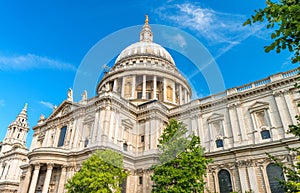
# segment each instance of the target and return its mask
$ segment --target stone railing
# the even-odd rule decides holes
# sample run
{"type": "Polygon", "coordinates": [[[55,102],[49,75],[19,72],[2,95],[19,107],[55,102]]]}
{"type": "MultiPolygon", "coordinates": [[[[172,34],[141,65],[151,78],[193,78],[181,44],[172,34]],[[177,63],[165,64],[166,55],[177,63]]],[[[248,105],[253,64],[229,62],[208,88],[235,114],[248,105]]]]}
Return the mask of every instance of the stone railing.
{"type": "Polygon", "coordinates": [[[170,113],[177,113],[183,111],[188,108],[195,103],[202,104],[213,101],[214,100],[220,99],[227,96],[234,94],[243,92],[247,91],[278,81],[289,78],[295,76],[297,76],[299,71],[298,69],[294,69],[292,70],[272,75],[266,78],[249,83],[242,86],[232,88],[220,93],[215,94],[199,99],[190,102],[190,103],[174,108],[170,110],[170,113]]]}

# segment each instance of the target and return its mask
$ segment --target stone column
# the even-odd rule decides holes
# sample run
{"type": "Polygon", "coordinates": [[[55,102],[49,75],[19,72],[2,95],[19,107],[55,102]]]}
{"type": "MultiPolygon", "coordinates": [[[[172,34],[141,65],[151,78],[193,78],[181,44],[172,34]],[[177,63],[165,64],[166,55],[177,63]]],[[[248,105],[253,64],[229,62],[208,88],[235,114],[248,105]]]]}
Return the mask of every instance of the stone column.
{"type": "Polygon", "coordinates": [[[40,164],[38,163],[36,163],[34,167],[34,170],[30,186],[28,193],[35,193],[35,191],[36,187],[39,174],[40,168],[40,164]]]}
{"type": "Polygon", "coordinates": [[[143,79],[142,90],[142,99],[146,99],[146,75],[143,75],[143,79]]]}
{"type": "Polygon", "coordinates": [[[135,89],[136,85],[136,76],[134,76],[136,75],[132,76],[132,89],[131,98],[135,98],[135,91],[136,87],[135,89]]]}
{"type": "Polygon", "coordinates": [[[232,143],[233,147],[234,147],[238,146],[241,140],[240,127],[237,115],[236,109],[236,105],[234,104],[233,104],[228,107],[229,114],[229,118],[231,121],[232,130],[233,136],[233,145],[232,143]]]}
{"type": "Polygon", "coordinates": [[[59,193],[63,193],[65,181],[66,179],[66,170],[67,166],[66,165],[62,165],[61,168],[61,173],[59,183],[57,192],[59,193]]]}
{"type": "Polygon", "coordinates": [[[261,163],[260,168],[262,172],[265,186],[266,190],[266,192],[270,192],[271,188],[270,190],[269,180],[268,182],[268,177],[266,169],[267,168],[263,166],[266,164],[262,164],[261,163]]]}
{"type": "Polygon", "coordinates": [[[183,86],[179,85],[179,105],[182,105],[182,87],[183,86]]]}
{"type": "Polygon", "coordinates": [[[91,131],[91,143],[96,143],[97,139],[97,130],[99,122],[99,109],[97,109],[95,115],[94,125],[91,131]]]}
{"type": "Polygon", "coordinates": [[[256,175],[255,169],[252,163],[248,168],[247,166],[248,176],[249,174],[250,189],[254,191],[255,192],[259,192],[258,189],[257,181],[256,179],[257,173],[256,175]]]}
{"type": "Polygon", "coordinates": [[[124,97],[125,81],[125,78],[127,77],[122,77],[122,85],[121,92],[121,96],[124,97]]]}
{"type": "Polygon", "coordinates": [[[155,76],[153,76],[153,97],[151,98],[156,99],[157,99],[156,94],[157,96],[157,77],[155,76]]]}
{"type": "Polygon", "coordinates": [[[117,92],[118,83],[117,79],[114,79],[113,88],[113,92],[117,92]]]}
{"type": "Polygon", "coordinates": [[[234,140],[233,139],[233,133],[230,117],[229,111],[228,107],[225,107],[225,113],[224,120],[225,118],[224,125],[226,131],[227,129],[227,132],[226,132],[228,136],[225,136],[228,138],[224,139],[224,143],[227,143],[227,148],[229,148],[233,147],[234,140]]]}
{"type": "Polygon", "coordinates": [[[216,192],[218,192],[220,190],[219,185],[217,172],[215,170],[213,171],[212,172],[214,184],[215,193],[216,192]]]}
{"type": "Polygon", "coordinates": [[[104,111],[103,107],[98,111],[100,111],[99,116],[99,121],[97,127],[97,132],[96,137],[97,135],[96,142],[97,143],[102,142],[102,136],[104,132],[104,129],[102,123],[103,125],[105,114],[105,109],[104,111]]]}
{"type": "Polygon", "coordinates": [[[32,167],[30,164],[27,169],[27,170],[24,181],[23,180],[23,185],[19,187],[19,193],[27,192],[28,190],[29,185],[32,172],[32,167]]]}
{"type": "Polygon", "coordinates": [[[265,181],[263,173],[263,164],[262,164],[263,162],[256,161],[255,169],[257,174],[257,184],[258,192],[265,193],[266,193],[266,188],[265,181]]]}
{"type": "Polygon", "coordinates": [[[241,192],[248,191],[249,191],[250,187],[249,189],[249,181],[248,172],[246,166],[246,162],[248,161],[244,160],[240,160],[239,162],[238,160],[238,172],[240,177],[241,187],[241,192]]]}
{"type": "Polygon", "coordinates": [[[167,91],[166,80],[167,79],[163,78],[163,102],[167,101],[167,91]]]}
{"type": "Polygon", "coordinates": [[[173,94],[172,92],[173,98],[173,103],[176,103],[176,92],[175,94],[176,90],[175,91],[176,87],[176,84],[174,80],[173,85],[173,94]]]}
{"type": "Polygon", "coordinates": [[[292,124],[292,120],[289,113],[287,108],[288,108],[285,100],[283,95],[285,94],[281,92],[276,92],[278,93],[274,93],[274,95],[277,107],[278,107],[279,113],[280,116],[283,124],[284,131],[284,135],[285,137],[289,137],[293,135],[290,134],[287,134],[288,128],[289,130],[288,125],[292,124]]]}
{"type": "Polygon", "coordinates": [[[49,188],[49,184],[51,179],[52,171],[54,164],[52,163],[48,163],[47,166],[47,170],[45,178],[43,187],[42,192],[43,193],[47,193],[49,188]]]}
{"type": "Polygon", "coordinates": [[[142,184],[143,188],[143,191],[141,192],[147,192],[146,188],[147,188],[146,174],[146,172],[144,169],[143,172],[142,179],[143,177],[142,181],[143,179],[143,186],[142,184]]]}
{"type": "Polygon", "coordinates": [[[248,142],[247,139],[246,129],[243,128],[247,128],[246,127],[244,123],[244,119],[243,121],[244,118],[241,106],[239,103],[237,106],[236,104],[236,109],[235,107],[238,123],[239,127],[239,131],[241,136],[240,135],[241,141],[242,143],[246,143],[248,142]]]}
{"type": "MultiPolygon", "coordinates": [[[[119,127],[120,119],[120,113],[118,109],[117,109],[115,113],[116,113],[116,118],[115,123],[116,121],[115,128],[119,128],[120,126],[119,127]]],[[[118,133],[116,129],[114,131],[114,143],[117,144],[117,143],[120,138],[119,139],[117,133],[118,135],[118,133]]]]}
{"type": "Polygon", "coordinates": [[[147,121],[146,119],[145,126],[145,140],[144,138],[145,142],[145,150],[149,150],[150,140],[150,134],[149,136],[150,130],[149,125],[151,120],[149,118],[147,121]]]}
{"type": "MultiPolygon", "coordinates": [[[[283,100],[285,104],[285,106],[287,110],[287,112],[286,112],[290,122],[290,124],[293,124],[293,119],[297,114],[293,111],[294,109],[292,105],[292,102],[290,94],[287,92],[286,91],[282,97],[283,100]]],[[[296,124],[295,122],[294,124],[296,124]]]]}
{"type": "Polygon", "coordinates": [[[184,89],[184,93],[185,99],[184,97],[185,101],[183,102],[187,103],[188,101],[188,96],[187,91],[188,90],[184,89]]]}

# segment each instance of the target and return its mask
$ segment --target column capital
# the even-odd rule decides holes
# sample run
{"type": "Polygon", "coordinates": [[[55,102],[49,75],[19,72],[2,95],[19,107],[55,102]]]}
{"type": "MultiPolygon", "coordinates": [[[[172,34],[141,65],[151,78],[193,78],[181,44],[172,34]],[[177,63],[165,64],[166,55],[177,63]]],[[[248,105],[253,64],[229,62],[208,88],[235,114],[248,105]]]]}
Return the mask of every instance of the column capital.
{"type": "Polygon", "coordinates": [[[66,172],[68,165],[64,164],[65,165],[61,165],[62,172],[66,172]]]}
{"type": "Polygon", "coordinates": [[[33,165],[35,170],[39,170],[41,165],[38,161],[37,163],[31,164],[33,165]]]}
{"type": "Polygon", "coordinates": [[[52,170],[54,166],[54,163],[50,162],[51,163],[47,163],[47,170],[52,170]]]}

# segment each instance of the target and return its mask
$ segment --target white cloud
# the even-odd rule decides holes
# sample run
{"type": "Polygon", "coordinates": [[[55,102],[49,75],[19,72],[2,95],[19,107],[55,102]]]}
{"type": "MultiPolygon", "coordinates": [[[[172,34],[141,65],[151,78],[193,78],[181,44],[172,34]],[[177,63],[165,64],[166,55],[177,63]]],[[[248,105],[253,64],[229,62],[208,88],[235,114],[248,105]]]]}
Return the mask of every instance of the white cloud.
{"type": "Polygon", "coordinates": [[[0,107],[6,106],[5,105],[5,100],[4,99],[0,99],[0,107]]]}
{"type": "Polygon", "coordinates": [[[179,34],[178,34],[172,38],[174,38],[174,39],[178,44],[181,48],[185,47],[187,44],[183,36],[179,34]]]}
{"type": "Polygon", "coordinates": [[[162,34],[165,39],[169,41],[167,42],[173,45],[179,46],[180,48],[184,48],[187,44],[187,43],[184,37],[180,34],[172,34],[164,33],[162,34]]]}
{"type": "Polygon", "coordinates": [[[196,4],[186,3],[180,4],[166,5],[157,9],[157,12],[161,18],[167,21],[171,22],[180,27],[185,28],[192,30],[207,40],[211,44],[227,43],[231,45],[236,45],[246,37],[249,37],[249,34],[254,35],[260,38],[264,36],[260,31],[263,26],[262,24],[256,24],[252,26],[248,26],[244,27],[242,25],[247,18],[243,15],[225,13],[216,11],[208,8],[204,8],[196,4]]]}
{"type": "Polygon", "coordinates": [[[53,105],[51,102],[40,101],[39,103],[51,109],[55,108],[54,107],[54,103],[53,105]]]}
{"type": "Polygon", "coordinates": [[[63,62],[61,61],[52,59],[44,56],[40,56],[32,54],[25,54],[27,55],[8,56],[4,55],[0,55],[0,70],[21,70],[38,69],[42,69],[47,68],[63,70],[76,70],[76,69],[72,64],[63,62]]]}

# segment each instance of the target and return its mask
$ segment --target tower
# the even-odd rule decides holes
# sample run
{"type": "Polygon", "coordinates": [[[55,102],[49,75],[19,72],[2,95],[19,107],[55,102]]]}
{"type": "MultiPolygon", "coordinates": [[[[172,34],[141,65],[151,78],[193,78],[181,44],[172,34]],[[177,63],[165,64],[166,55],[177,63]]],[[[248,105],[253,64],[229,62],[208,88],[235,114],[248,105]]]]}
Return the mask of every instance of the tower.
{"type": "Polygon", "coordinates": [[[3,143],[1,152],[3,153],[9,151],[14,147],[12,146],[18,145],[21,147],[26,149],[26,138],[29,130],[29,126],[27,120],[28,120],[27,113],[27,105],[26,103],[24,107],[22,110],[18,115],[14,121],[8,126],[7,132],[3,143]]]}
{"type": "Polygon", "coordinates": [[[26,137],[29,130],[27,119],[27,103],[15,119],[8,127],[6,135],[2,144],[0,144],[0,192],[6,193],[11,192],[17,192],[20,181],[21,170],[20,166],[29,162],[27,156],[28,150],[26,147],[26,137]]]}

